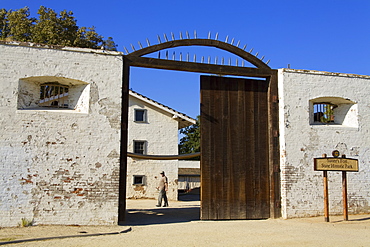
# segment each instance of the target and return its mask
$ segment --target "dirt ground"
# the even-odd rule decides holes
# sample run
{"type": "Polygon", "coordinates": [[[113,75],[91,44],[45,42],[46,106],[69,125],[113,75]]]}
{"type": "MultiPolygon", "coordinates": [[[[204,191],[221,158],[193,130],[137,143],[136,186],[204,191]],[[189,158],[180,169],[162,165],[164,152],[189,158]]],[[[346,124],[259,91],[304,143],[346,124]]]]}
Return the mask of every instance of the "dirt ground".
{"type": "Polygon", "coordinates": [[[199,221],[200,203],[191,199],[183,201],[170,202],[170,208],[155,208],[156,200],[127,200],[127,207],[128,211],[126,224],[122,226],[40,226],[5,228],[0,228],[0,245],[15,246],[90,246],[209,246],[353,246],[370,246],[370,215],[349,215],[349,221],[343,221],[343,216],[330,216],[330,223],[325,222],[323,217],[283,220],[285,219],[251,220],[216,221],[199,221]],[[50,239],[36,240],[40,238],[48,237],[59,237],[50,239]],[[19,243],[13,243],[18,240],[27,240],[19,243]]]}

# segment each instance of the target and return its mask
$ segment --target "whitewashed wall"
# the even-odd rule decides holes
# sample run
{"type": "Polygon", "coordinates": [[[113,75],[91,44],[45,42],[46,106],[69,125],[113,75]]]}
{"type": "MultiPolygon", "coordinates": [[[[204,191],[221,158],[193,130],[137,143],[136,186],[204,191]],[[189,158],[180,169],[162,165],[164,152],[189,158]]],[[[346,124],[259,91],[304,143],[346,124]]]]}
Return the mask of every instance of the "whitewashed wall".
{"type": "MultiPolygon", "coordinates": [[[[279,69],[280,138],[281,172],[282,214],[284,218],[314,216],[323,215],[323,171],[314,171],[313,159],[325,153],[330,157],[333,150],[338,150],[349,158],[359,159],[359,172],[347,172],[349,214],[362,213],[369,213],[370,207],[370,134],[370,102],[369,98],[370,86],[370,76],[364,76],[312,71],[306,71],[286,69],[279,69]],[[342,125],[316,125],[310,124],[310,113],[313,109],[310,105],[310,100],[321,97],[338,97],[356,102],[349,115],[349,120],[344,121],[342,125]]],[[[330,214],[342,214],[341,172],[328,172],[329,178],[329,186],[330,214]]]]}
{"type": "Polygon", "coordinates": [[[194,160],[179,160],[179,168],[200,168],[200,161],[194,160]]]}
{"type": "MultiPolygon", "coordinates": [[[[128,152],[133,152],[133,140],[147,141],[147,155],[178,155],[178,122],[174,119],[172,115],[142,101],[130,95],[129,102],[128,139],[128,152]],[[142,109],[146,110],[147,122],[143,123],[134,122],[134,109],[142,109]]],[[[126,198],[157,198],[158,194],[157,188],[161,171],[165,171],[169,184],[169,188],[167,194],[168,200],[177,200],[177,196],[178,160],[149,160],[137,159],[128,157],[127,188],[126,198]],[[145,180],[143,185],[133,185],[133,175],[145,175],[145,180]]]]}
{"type": "MultiPolygon", "coordinates": [[[[117,52],[98,51],[87,49],[47,49],[39,47],[0,44],[0,154],[0,189],[1,193],[0,208],[0,226],[16,226],[22,218],[33,219],[36,224],[117,224],[119,168],[122,56],[117,52]],[[19,91],[22,83],[37,83],[47,78],[67,83],[83,84],[82,103],[74,110],[53,110],[23,109],[19,99],[26,100],[25,93],[19,91]]],[[[75,101],[75,96],[71,93],[70,97],[75,101]]]]}

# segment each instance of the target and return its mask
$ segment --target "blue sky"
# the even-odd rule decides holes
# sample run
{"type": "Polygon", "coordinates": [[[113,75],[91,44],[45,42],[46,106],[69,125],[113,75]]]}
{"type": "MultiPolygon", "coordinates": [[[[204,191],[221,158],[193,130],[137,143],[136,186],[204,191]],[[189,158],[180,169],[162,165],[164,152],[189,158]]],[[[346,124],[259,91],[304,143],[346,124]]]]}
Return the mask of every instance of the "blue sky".
{"type": "MultiPolygon", "coordinates": [[[[40,4],[59,12],[65,9],[73,11],[79,26],[95,26],[98,33],[106,38],[111,36],[118,45],[118,51],[124,51],[124,47],[131,51],[131,43],[138,49],[138,41],[145,45],[147,37],[153,45],[157,43],[157,35],[170,37],[172,31],[177,39],[181,31],[184,35],[187,30],[192,37],[195,29],[199,38],[207,38],[209,31],[213,39],[218,32],[219,40],[225,41],[227,35],[230,43],[233,37],[236,43],[239,39],[242,45],[247,44],[247,49],[254,48],[252,54],[259,52],[259,57],[266,56],[264,61],[271,60],[269,66],[275,69],[290,67],[294,69],[303,69],[369,75],[370,43],[370,0],[331,0],[291,1],[279,0],[258,1],[236,0],[224,1],[218,0],[208,1],[204,0],[172,1],[163,0],[147,1],[107,0],[103,1],[65,0],[54,1],[38,0],[0,0],[0,8],[17,9],[27,6],[31,8],[31,16],[35,17],[40,4]]],[[[138,68],[132,68],[130,86],[135,91],[171,107],[192,117],[199,115],[199,78],[201,74],[138,68]]],[[[213,61],[219,52],[212,50],[190,49],[191,59],[195,52],[199,58],[208,51],[213,61]]],[[[228,54],[221,54],[228,60],[228,54]]]]}

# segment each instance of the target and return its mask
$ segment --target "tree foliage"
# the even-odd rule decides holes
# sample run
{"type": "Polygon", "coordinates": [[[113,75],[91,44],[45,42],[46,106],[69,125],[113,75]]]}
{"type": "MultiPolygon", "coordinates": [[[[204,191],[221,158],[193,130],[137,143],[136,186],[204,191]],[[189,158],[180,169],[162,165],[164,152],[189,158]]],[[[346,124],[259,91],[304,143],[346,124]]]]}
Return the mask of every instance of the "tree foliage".
{"type": "Polygon", "coordinates": [[[96,32],[95,27],[77,27],[77,21],[73,15],[73,12],[64,10],[58,14],[52,9],[41,6],[37,13],[39,18],[34,18],[30,17],[30,12],[28,7],[25,7],[18,10],[10,10],[0,9],[0,39],[4,40],[15,41],[40,43],[53,45],[70,46],[74,47],[91,48],[95,49],[102,48],[109,50],[116,50],[117,45],[114,42],[112,37],[108,37],[106,40],[96,32]]]}
{"type": "Polygon", "coordinates": [[[197,119],[196,124],[186,127],[180,130],[180,133],[184,135],[180,140],[179,147],[179,153],[182,154],[187,154],[191,153],[200,152],[200,116],[198,116],[197,119]]]}

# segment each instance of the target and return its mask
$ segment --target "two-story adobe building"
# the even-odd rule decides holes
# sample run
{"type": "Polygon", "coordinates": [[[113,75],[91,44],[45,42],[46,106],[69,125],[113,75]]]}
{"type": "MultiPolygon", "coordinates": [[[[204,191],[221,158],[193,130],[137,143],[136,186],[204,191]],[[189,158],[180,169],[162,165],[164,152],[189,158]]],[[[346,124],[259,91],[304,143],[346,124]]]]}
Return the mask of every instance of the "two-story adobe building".
{"type": "MultiPolygon", "coordinates": [[[[128,152],[150,155],[178,155],[178,130],[193,124],[195,124],[195,120],[160,103],[146,97],[136,92],[130,90],[129,95],[129,110],[128,133],[128,152]]],[[[154,198],[158,196],[157,188],[161,170],[165,172],[168,178],[169,188],[167,194],[169,200],[177,200],[178,196],[178,160],[156,160],[140,159],[128,157],[127,178],[126,192],[127,198],[154,198]]]]}

